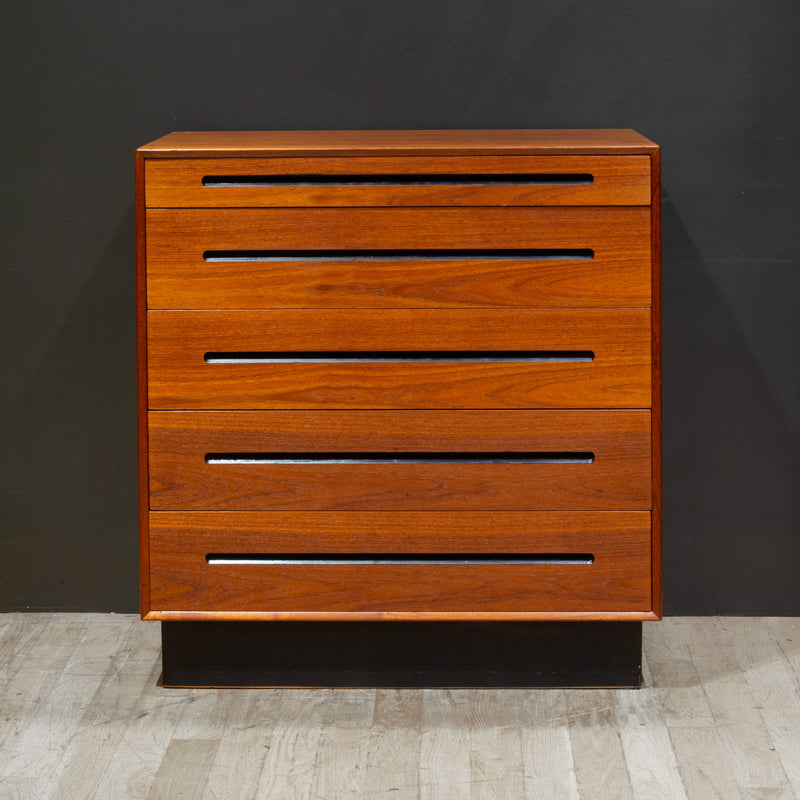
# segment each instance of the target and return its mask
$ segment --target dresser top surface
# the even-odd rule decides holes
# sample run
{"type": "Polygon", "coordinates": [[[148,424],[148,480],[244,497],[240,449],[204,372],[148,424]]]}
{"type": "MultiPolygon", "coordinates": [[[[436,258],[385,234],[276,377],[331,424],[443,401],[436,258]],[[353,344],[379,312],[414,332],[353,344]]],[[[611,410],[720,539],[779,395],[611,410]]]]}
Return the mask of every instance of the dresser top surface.
{"type": "Polygon", "coordinates": [[[630,129],[519,130],[431,130],[329,131],[283,131],[173,132],[139,148],[138,152],[148,158],[252,156],[302,156],[441,155],[645,155],[658,150],[658,145],[630,129]]]}

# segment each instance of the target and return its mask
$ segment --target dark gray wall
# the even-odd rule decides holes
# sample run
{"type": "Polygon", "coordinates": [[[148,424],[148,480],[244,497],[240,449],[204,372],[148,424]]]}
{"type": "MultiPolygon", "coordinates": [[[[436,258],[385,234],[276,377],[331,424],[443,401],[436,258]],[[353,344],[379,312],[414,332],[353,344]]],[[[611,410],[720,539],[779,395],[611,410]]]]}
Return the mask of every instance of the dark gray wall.
{"type": "Polygon", "coordinates": [[[194,0],[126,3],[5,0],[1,7],[0,94],[4,103],[0,306],[2,375],[0,498],[0,609],[135,610],[137,603],[133,187],[133,149],[171,130],[412,128],[633,127],[662,145],[664,178],[664,568],[666,613],[800,614],[800,493],[798,483],[800,424],[800,271],[798,267],[800,159],[800,7],[796,0],[702,0],[663,2],[636,0],[396,0],[194,0]]]}

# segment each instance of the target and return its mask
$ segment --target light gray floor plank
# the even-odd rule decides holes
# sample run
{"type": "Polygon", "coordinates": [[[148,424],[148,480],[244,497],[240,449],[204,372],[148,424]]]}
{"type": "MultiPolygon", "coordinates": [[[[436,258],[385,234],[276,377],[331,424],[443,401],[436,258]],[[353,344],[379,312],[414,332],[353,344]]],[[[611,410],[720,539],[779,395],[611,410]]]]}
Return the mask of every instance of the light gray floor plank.
{"type": "Polygon", "coordinates": [[[129,615],[103,614],[87,614],[84,621],[86,632],[65,668],[65,672],[75,675],[104,675],[111,666],[124,660],[129,661],[129,647],[136,635],[135,626],[144,624],[129,615]]]}
{"type": "Polygon", "coordinates": [[[526,722],[521,732],[522,760],[524,772],[524,797],[536,800],[543,798],[550,800],[577,800],[578,794],[569,730],[568,710],[565,691],[560,690],[518,692],[519,702],[526,722]]]}
{"type": "MultiPolygon", "coordinates": [[[[146,797],[162,762],[170,742],[183,706],[187,700],[188,691],[182,690],[171,690],[167,692],[156,685],[154,680],[148,680],[130,716],[108,761],[108,767],[101,778],[94,796],[98,800],[109,798],[142,798],[146,797]]],[[[154,662],[149,678],[154,679],[159,669],[158,664],[154,662]]]]}
{"type": "Polygon", "coordinates": [[[364,797],[366,771],[370,731],[374,715],[376,689],[336,689],[326,707],[313,778],[311,796],[315,798],[364,797]]]}
{"type": "Polygon", "coordinates": [[[268,752],[264,761],[256,797],[266,800],[309,800],[311,789],[317,758],[317,753],[322,733],[326,707],[332,698],[333,690],[287,690],[280,690],[282,697],[278,718],[273,722],[268,752]]]}
{"type": "Polygon", "coordinates": [[[730,762],[734,777],[743,797],[795,800],[785,772],[776,753],[730,643],[727,632],[715,618],[694,619],[681,622],[699,676],[701,680],[712,711],[719,736],[731,755],[730,762]]]}
{"type": "Polygon", "coordinates": [[[524,770],[522,756],[522,737],[521,732],[524,722],[523,710],[519,701],[523,692],[499,689],[485,689],[471,691],[470,738],[470,795],[473,800],[500,800],[513,797],[521,799],[524,795],[524,770]]]}
{"type": "Polygon", "coordinates": [[[420,795],[423,800],[463,800],[469,796],[470,772],[469,719],[471,691],[459,689],[455,690],[423,690],[421,747],[420,752],[420,795]]]}
{"type": "Polygon", "coordinates": [[[228,800],[235,797],[239,800],[256,800],[260,776],[269,747],[270,735],[269,730],[255,728],[237,729],[225,734],[221,740],[211,767],[205,789],[202,795],[203,800],[228,800]]]}
{"type": "MultiPolygon", "coordinates": [[[[6,635],[11,634],[15,630],[14,621],[12,615],[0,613],[0,663],[3,663],[4,642],[6,635]]],[[[22,627],[20,624],[18,628],[22,627]]]]}
{"type": "Polygon", "coordinates": [[[638,691],[615,690],[611,692],[614,714],[621,741],[634,798],[638,800],[687,800],[677,767],[659,695],[656,689],[652,687],[652,676],[645,662],[645,686],[638,691]]]}
{"type": "Polygon", "coordinates": [[[735,654],[751,692],[756,708],[760,713],[772,743],[790,782],[795,798],[800,797],[800,697],[791,667],[777,641],[769,620],[742,619],[730,621],[721,620],[719,626],[727,630],[735,654]]]}
{"type": "Polygon", "coordinates": [[[12,776],[49,779],[62,759],[63,751],[85,712],[87,706],[109,666],[118,656],[117,650],[109,649],[109,641],[120,641],[133,626],[132,618],[107,615],[97,615],[100,619],[87,619],[85,636],[79,641],[62,670],[50,685],[50,690],[38,704],[25,733],[18,742],[3,769],[6,775],[12,776]]]}
{"type": "Polygon", "coordinates": [[[420,797],[419,772],[422,717],[422,690],[409,690],[377,689],[372,727],[368,748],[364,796],[370,800],[416,800],[420,797]]]}
{"type": "Polygon", "coordinates": [[[0,800],[41,800],[46,790],[47,780],[40,778],[12,777],[2,777],[0,780],[0,800]]]}
{"type": "Polygon", "coordinates": [[[667,725],[679,727],[710,727],[714,725],[714,718],[692,657],[684,639],[683,630],[674,620],[666,619],[656,623],[646,623],[643,627],[643,649],[649,669],[649,683],[658,693],[667,725]]]}
{"type": "MultiPolygon", "coordinates": [[[[63,615],[48,613],[35,614],[27,613],[4,613],[2,617],[4,634],[0,640],[0,664],[7,683],[25,661],[27,653],[40,637],[43,628],[61,619],[69,622],[69,628],[77,628],[85,618],[85,614],[63,615]]],[[[0,698],[4,695],[5,685],[0,685],[0,698]]],[[[75,642],[80,638],[79,631],[75,630],[74,635],[78,637],[75,642]]]]}
{"type": "Polygon", "coordinates": [[[730,752],[722,741],[717,729],[712,727],[695,727],[683,728],[675,727],[668,730],[686,794],[690,800],[742,800],[742,795],[733,774],[730,752]]]}
{"type": "Polygon", "coordinates": [[[118,659],[125,659],[125,672],[143,675],[150,675],[154,666],[160,663],[161,653],[161,643],[160,626],[151,622],[146,622],[136,618],[128,636],[119,644],[118,659]]]}
{"type": "Polygon", "coordinates": [[[620,737],[617,729],[610,690],[571,690],[566,692],[569,711],[569,726],[575,772],[580,798],[612,797],[616,800],[632,800],[633,793],[620,737]]]}
{"type": "MultiPolygon", "coordinates": [[[[771,631],[786,660],[792,669],[798,693],[800,693],[800,617],[781,617],[779,618],[771,618],[768,623],[771,631]]],[[[747,618],[757,622],[762,618],[747,618]]]]}
{"type": "Polygon", "coordinates": [[[102,678],[102,673],[91,675],[62,673],[53,682],[52,689],[38,704],[25,733],[17,743],[2,769],[5,775],[9,776],[50,779],[62,760],[64,751],[85,713],[89,703],[102,678]]]}
{"type": "Polygon", "coordinates": [[[211,689],[188,689],[187,701],[184,705],[174,733],[174,739],[206,739],[219,740],[225,731],[228,718],[232,712],[232,705],[236,693],[229,690],[211,689]]]}
{"type": "Polygon", "coordinates": [[[47,800],[61,800],[65,797],[75,800],[94,798],[98,788],[110,764],[110,756],[116,749],[130,723],[133,711],[137,706],[143,693],[150,692],[160,673],[160,665],[151,666],[151,673],[147,675],[127,669],[127,657],[120,662],[112,664],[107,671],[70,740],[55,774],[47,800]]]}
{"type": "Polygon", "coordinates": [[[0,644],[0,664],[3,668],[5,681],[0,685],[0,702],[7,701],[16,694],[14,680],[21,671],[25,673],[22,679],[27,680],[27,675],[57,671],[61,669],[85,634],[85,614],[22,614],[13,615],[15,619],[9,622],[10,629],[0,644]]]}
{"type": "Polygon", "coordinates": [[[174,800],[178,798],[199,798],[203,791],[211,765],[214,759],[218,745],[218,741],[205,739],[183,740],[173,739],[168,746],[147,796],[147,800],[174,800]]]}
{"type": "Polygon", "coordinates": [[[35,718],[39,706],[52,691],[54,683],[85,634],[85,615],[77,615],[77,619],[72,619],[72,615],[48,615],[40,626],[33,615],[26,615],[24,623],[31,629],[19,636],[15,646],[6,652],[6,663],[2,665],[5,678],[0,689],[0,775],[7,774],[7,763],[14,755],[18,744],[35,718]]]}
{"type": "Polygon", "coordinates": [[[259,781],[271,744],[272,732],[286,694],[280,690],[246,690],[233,692],[234,696],[225,731],[222,735],[203,795],[203,800],[228,800],[233,797],[239,800],[256,800],[259,781]]]}

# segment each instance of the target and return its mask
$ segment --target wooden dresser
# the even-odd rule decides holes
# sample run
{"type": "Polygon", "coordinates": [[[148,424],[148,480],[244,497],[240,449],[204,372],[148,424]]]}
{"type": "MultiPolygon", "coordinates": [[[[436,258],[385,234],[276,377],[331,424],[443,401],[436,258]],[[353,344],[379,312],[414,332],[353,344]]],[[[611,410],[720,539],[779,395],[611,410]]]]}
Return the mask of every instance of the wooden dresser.
{"type": "Polygon", "coordinates": [[[422,131],[173,133],[137,150],[138,312],[142,616],[158,620],[494,620],[647,620],[660,618],[660,150],[633,130],[509,131],[422,131]]]}

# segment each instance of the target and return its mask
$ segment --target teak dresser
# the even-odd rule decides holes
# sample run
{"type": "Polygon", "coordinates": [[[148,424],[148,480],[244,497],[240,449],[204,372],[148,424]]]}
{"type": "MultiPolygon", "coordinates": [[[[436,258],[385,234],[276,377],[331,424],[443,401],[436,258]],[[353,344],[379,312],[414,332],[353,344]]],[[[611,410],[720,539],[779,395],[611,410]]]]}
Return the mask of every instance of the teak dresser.
{"type": "Polygon", "coordinates": [[[499,130],[173,133],[137,150],[138,311],[142,617],[196,627],[204,621],[361,622],[637,622],[660,618],[660,150],[633,130],[499,130]]]}

